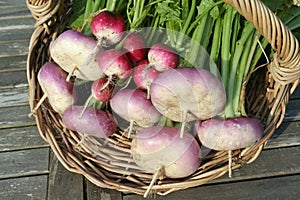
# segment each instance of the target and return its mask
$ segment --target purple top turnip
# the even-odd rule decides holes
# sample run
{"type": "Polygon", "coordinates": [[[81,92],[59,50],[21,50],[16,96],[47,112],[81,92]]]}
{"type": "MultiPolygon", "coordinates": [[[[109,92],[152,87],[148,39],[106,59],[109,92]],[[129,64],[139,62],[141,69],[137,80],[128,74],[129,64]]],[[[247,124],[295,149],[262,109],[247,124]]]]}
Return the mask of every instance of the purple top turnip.
{"type": "Polygon", "coordinates": [[[186,132],[182,138],[179,135],[179,129],[172,127],[152,127],[146,128],[138,132],[136,136],[132,139],[131,151],[133,158],[138,165],[148,172],[154,173],[161,168],[164,175],[170,178],[182,178],[190,175],[196,171],[200,165],[201,159],[200,160],[201,152],[199,145],[195,139],[192,135],[186,132]]]}
{"type": "MultiPolygon", "coordinates": [[[[131,122],[131,127],[135,122],[138,126],[143,127],[147,127],[152,126],[157,123],[158,123],[161,117],[161,115],[155,108],[147,97],[145,92],[139,90],[129,89],[124,89],[117,92],[110,101],[110,104],[113,111],[121,117],[127,121],[131,122]]],[[[129,134],[127,135],[130,135],[130,131],[129,134]]]]}
{"type": "Polygon", "coordinates": [[[123,19],[120,15],[113,14],[112,12],[107,11],[103,11],[93,18],[90,25],[92,32],[96,37],[98,41],[98,44],[103,47],[107,47],[115,44],[121,41],[124,35],[124,32],[126,28],[125,23],[123,19]]]}
{"type": "Polygon", "coordinates": [[[108,112],[100,110],[95,109],[90,107],[85,108],[82,106],[72,106],[67,109],[62,115],[62,120],[66,127],[71,130],[101,138],[104,138],[109,136],[116,131],[117,131],[117,125],[115,120],[112,115],[108,112]],[[83,109],[85,109],[84,113],[83,109]]]}
{"type": "Polygon", "coordinates": [[[195,130],[202,144],[207,147],[211,149],[218,150],[233,150],[237,149],[244,148],[251,146],[261,139],[264,130],[262,124],[258,119],[251,117],[245,118],[247,117],[235,117],[237,118],[224,119],[215,118],[204,121],[197,121],[195,124],[195,130]]]}
{"type": "Polygon", "coordinates": [[[103,74],[99,67],[96,59],[96,55],[101,51],[97,46],[96,40],[91,37],[82,34],[74,30],[68,30],[57,36],[59,37],[50,44],[50,53],[54,61],[61,67],[70,74],[75,76],[80,79],[93,81],[99,79],[103,74]]]}
{"type": "Polygon", "coordinates": [[[220,113],[224,108],[226,101],[226,94],[221,81],[208,71],[203,69],[189,68],[178,68],[176,69],[170,69],[167,71],[160,73],[152,83],[150,88],[151,100],[156,109],[171,120],[179,122],[185,122],[200,119],[208,119],[220,113]]]}
{"type": "Polygon", "coordinates": [[[52,63],[48,62],[43,65],[39,71],[37,78],[40,85],[43,91],[48,98],[49,102],[54,110],[59,113],[63,112],[74,103],[76,98],[75,92],[72,81],[66,82],[67,73],[55,63],[52,63]]]}
{"type": "Polygon", "coordinates": [[[177,67],[179,60],[178,56],[175,52],[174,50],[173,50],[169,47],[168,46],[161,43],[156,43],[158,44],[154,44],[150,49],[148,53],[148,59],[150,63],[151,66],[158,71],[162,72],[167,70],[173,68],[177,67]]]}
{"type": "Polygon", "coordinates": [[[120,79],[125,79],[129,77],[131,75],[132,71],[132,65],[130,61],[127,57],[124,51],[115,49],[111,49],[105,51],[100,54],[99,55],[97,59],[98,63],[98,65],[103,73],[109,77],[113,77],[114,76],[120,79]]]}
{"type": "Polygon", "coordinates": [[[127,53],[128,56],[132,62],[137,62],[141,60],[145,57],[147,51],[145,42],[141,35],[135,32],[133,32],[129,34],[124,41],[123,48],[127,53]]]}

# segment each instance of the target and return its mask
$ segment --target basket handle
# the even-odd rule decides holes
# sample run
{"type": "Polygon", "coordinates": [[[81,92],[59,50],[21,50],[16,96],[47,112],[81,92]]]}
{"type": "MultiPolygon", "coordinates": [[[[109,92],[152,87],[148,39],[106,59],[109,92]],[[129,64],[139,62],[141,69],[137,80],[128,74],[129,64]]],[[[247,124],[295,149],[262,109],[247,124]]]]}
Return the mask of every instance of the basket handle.
{"type": "Polygon", "coordinates": [[[242,15],[255,26],[255,27],[268,41],[276,52],[270,65],[270,71],[275,81],[279,82],[280,84],[285,85],[294,82],[298,82],[300,78],[300,54],[299,45],[298,41],[292,33],[281,21],[276,15],[259,0],[223,0],[224,2],[229,4],[232,6],[242,15]]]}

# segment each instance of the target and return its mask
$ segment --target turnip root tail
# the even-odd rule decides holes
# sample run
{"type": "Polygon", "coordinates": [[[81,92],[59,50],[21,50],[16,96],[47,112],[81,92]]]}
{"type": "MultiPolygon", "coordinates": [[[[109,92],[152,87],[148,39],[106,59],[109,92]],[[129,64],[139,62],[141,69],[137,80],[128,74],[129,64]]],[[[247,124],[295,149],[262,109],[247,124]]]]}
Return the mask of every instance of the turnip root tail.
{"type": "Polygon", "coordinates": [[[82,110],[81,115],[80,113],[80,117],[81,119],[83,115],[87,108],[89,104],[89,103],[93,97],[93,95],[91,94],[86,101],[82,110]]]}
{"type": "Polygon", "coordinates": [[[43,95],[36,105],[29,114],[28,116],[30,117],[34,115],[35,114],[37,110],[45,100],[48,96],[45,92],[43,95]]]}
{"type": "Polygon", "coordinates": [[[228,150],[228,177],[230,177],[231,179],[232,175],[232,150],[228,150]]]}
{"type": "Polygon", "coordinates": [[[78,69],[76,66],[68,73],[68,75],[66,79],[67,82],[69,82],[71,78],[75,73],[78,69]]]}
{"type": "Polygon", "coordinates": [[[185,127],[187,119],[186,120],[187,112],[188,111],[183,110],[182,113],[182,121],[180,129],[180,138],[182,138],[184,134],[185,127]]]}
{"type": "Polygon", "coordinates": [[[134,122],[135,121],[131,120],[130,121],[129,129],[127,135],[128,133],[128,138],[130,138],[133,128],[134,122]]]}
{"type": "Polygon", "coordinates": [[[153,175],[152,179],[148,187],[147,188],[147,189],[143,196],[144,198],[148,198],[147,197],[149,194],[151,190],[152,189],[155,182],[161,174],[162,172],[163,167],[160,167],[153,175]]]}
{"type": "Polygon", "coordinates": [[[112,81],[112,76],[108,76],[107,81],[104,85],[103,83],[103,85],[99,91],[100,92],[102,92],[105,88],[109,86],[109,85],[112,81]]]}

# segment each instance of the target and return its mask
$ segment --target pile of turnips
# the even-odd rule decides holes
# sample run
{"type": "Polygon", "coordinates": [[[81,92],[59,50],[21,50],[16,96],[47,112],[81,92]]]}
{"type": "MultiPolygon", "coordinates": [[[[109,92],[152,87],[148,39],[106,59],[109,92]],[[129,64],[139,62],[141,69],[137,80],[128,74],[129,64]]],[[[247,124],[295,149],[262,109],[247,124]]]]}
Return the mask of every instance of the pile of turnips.
{"type": "Polygon", "coordinates": [[[38,74],[38,80],[45,95],[54,110],[61,115],[63,123],[70,130],[100,138],[105,138],[120,130],[120,120],[126,121],[128,125],[124,130],[132,141],[131,149],[134,160],[145,171],[169,178],[182,178],[191,175],[199,168],[202,156],[200,146],[203,145],[215,150],[224,150],[229,151],[254,145],[262,137],[263,127],[258,119],[251,117],[226,118],[222,114],[226,105],[226,92],[221,80],[207,70],[194,67],[179,66],[182,59],[167,43],[156,43],[147,48],[145,39],[136,31],[125,32],[126,25],[122,17],[108,11],[101,11],[91,22],[91,30],[94,36],[88,36],[75,30],[66,30],[53,41],[50,46],[50,52],[53,62],[44,63],[38,74]],[[78,93],[74,83],[75,79],[91,83],[90,94],[83,105],[77,103],[78,93]]]}

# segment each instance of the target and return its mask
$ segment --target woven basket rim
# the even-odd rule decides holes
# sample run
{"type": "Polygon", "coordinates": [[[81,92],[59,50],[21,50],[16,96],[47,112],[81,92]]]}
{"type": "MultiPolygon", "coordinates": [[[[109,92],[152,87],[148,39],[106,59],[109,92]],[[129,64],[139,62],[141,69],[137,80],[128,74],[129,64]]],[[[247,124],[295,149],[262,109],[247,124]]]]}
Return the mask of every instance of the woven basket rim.
{"type": "MultiPolygon", "coordinates": [[[[79,148],[78,143],[81,142],[80,134],[66,129],[57,114],[50,107],[46,100],[42,107],[37,109],[35,116],[38,129],[40,134],[49,144],[55,155],[63,166],[68,170],[72,172],[84,175],[90,181],[100,187],[118,190],[119,191],[140,194],[144,194],[148,187],[147,183],[151,180],[152,175],[136,170],[135,174],[126,172],[126,167],[124,163],[128,162],[126,156],[129,156],[130,139],[122,138],[122,133],[116,133],[106,141],[96,139],[92,137],[87,137],[85,144],[79,148]],[[107,164],[96,159],[94,153],[100,151],[99,155],[104,156],[110,155],[109,158],[114,160],[117,166],[119,159],[123,166],[114,168],[107,164]],[[130,184],[116,181],[118,179],[124,179],[124,175],[130,184]],[[114,150],[109,150],[106,145],[114,150]],[[97,146],[97,151],[92,148],[97,146]]],[[[232,168],[235,169],[240,167],[244,164],[253,162],[260,154],[267,141],[282,122],[285,112],[285,108],[290,96],[299,84],[300,76],[300,55],[298,42],[291,32],[260,0],[224,0],[224,2],[230,4],[242,15],[255,26],[258,31],[267,39],[275,51],[274,58],[268,67],[268,74],[270,87],[268,93],[260,100],[264,101],[272,100],[269,116],[266,120],[265,134],[262,140],[254,146],[248,148],[237,150],[233,152],[234,156],[241,158],[238,162],[234,162],[232,168]],[[264,26],[266,24],[270,25],[271,27],[264,26]]],[[[39,64],[49,61],[49,52],[47,48],[51,40],[55,39],[66,25],[66,21],[69,16],[70,5],[66,2],[59,0],[44,0],[40,1],[30,0],[26,0],[27,6],[36,20],[35,29],[31,37],[27,62],[27,77],[29,85],[29,89],[28,96],[31,109],[32,111],[43,94],[36,78],[37,72],[37,66],[42,66],[39,64]],[[68,14],[63,16],[67,19],[62,19],[62,14],[67,11],[68,14]],[[57,21],[65,23],[56,26],[57,21]]],[[[174,180],[165,179],[159,180],[159,184],[153,186],[152,191],[158,194],[163,195],[179,190],[202,185],[227,173],[228,171],[226,151],[214,151],[205,159],[209,160],[203,164],[196,173],[186,179],[174,180]],[[210,167],[217,164],[221,166],[217,168],[210,167]]],[[[130,163],[128,166],[134,168],[130,163]]]]}

